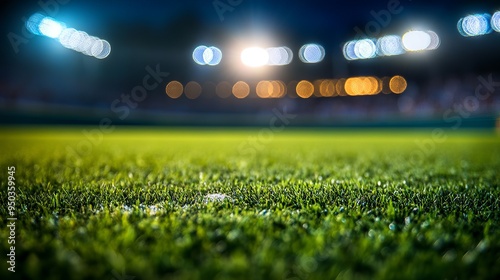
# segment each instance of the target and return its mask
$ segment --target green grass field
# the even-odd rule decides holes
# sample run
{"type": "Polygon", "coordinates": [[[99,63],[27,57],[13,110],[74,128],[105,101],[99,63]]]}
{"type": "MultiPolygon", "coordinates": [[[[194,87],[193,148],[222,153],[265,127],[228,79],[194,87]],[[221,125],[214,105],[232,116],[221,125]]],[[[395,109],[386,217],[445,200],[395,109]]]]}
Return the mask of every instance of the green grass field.
{"type": "Polygon", "coordinates": [[[89,146],[80,129],[54,128],[1,129],[0,152],[1,218],[0,240],[2,256],[1,279],[320,279],[499,279],[500,273],[500,137],[492,132],[445,132],[445,139],[433,140],[431,131],[370,131],[360,132],[288,129],[274,134],[263,134],[260,130],[156,129],[119,128],[89,146]],[[8,166],[15,166],[15,237],[15,273],[8,271],[9,235],[8,220],[8,166]]]}

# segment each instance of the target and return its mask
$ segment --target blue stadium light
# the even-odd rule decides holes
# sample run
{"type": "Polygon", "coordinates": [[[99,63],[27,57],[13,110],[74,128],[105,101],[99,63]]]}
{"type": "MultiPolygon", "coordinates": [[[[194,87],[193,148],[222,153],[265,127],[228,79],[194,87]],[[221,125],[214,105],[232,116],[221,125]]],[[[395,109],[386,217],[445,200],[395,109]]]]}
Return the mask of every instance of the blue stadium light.
{"type": "Polygon", "coordinates": [[[325,50],[321,45],[317,44],[306,44],[301,47],[299,51],[299,58],[302,62],[307,63],[318,63],[322,61],[324,59],[325,55],[325,50]]]}
{"type": "Polygon", "coordinates": [[[496,31],[496,32],[500,32],[500,11],[496,11],[491,18],[491,25],[492,29],[496,31]]]}
{"type": "Polygon", "coordinates": [[[192,55],[193,59],[197,64],[202,65],[206,65],[213,66],[217,65],[221,62],[222,58],[222,53],[220,49],[216,47],[209,47],[202,45],[195,48],[192,55]]]}
{"type": "Polygon", "coordinates": [[[478,14],[470,15],[460,19],[457,24],[457,28],[459,32],[462,36],[467,37],[479,36],[487,34],[491,32],[491,28],[490,23],[491,15],[484,13],[486,14],[478,14]]]}
{"type": "Polygon", "coordinates": [[[65,24],[47,16],[45,16],[39,13],[34,13],[26,22],[26,26],[28,31],[36,35],[41,35],[50,38],[56,39],[63,47],[77,51],[89,56],[94,56],[95,58],[102,59],[106,58],[111,53],[111,45],[105,40],[89,35],[85,32],[77,30],[73,28],[66,28],[65,24]]]}
{"type": "Polygon", "coordinates": [[[202,45],[195,48],[192,55],[194,62],[200,65],[206,65],[205,61],[203,56],[206,49],[208,49],[207,47],[202,45]]]}
{"type": "Polygon", "coordinates": [[[41,35],[39,28],[40,24],[45,17],[45,16],[39,13],[34,13],[26,22],[26,27],[28,31],[35,35],[41,35]]]}

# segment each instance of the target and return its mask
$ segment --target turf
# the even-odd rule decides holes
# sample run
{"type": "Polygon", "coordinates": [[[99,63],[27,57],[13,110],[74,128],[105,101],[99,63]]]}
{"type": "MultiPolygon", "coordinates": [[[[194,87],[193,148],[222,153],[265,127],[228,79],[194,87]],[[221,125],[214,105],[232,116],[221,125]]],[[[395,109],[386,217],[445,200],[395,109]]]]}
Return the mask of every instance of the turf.
{"type": "Polygon", "coordinates": [[[118,128],[89,146],[81,128],[0,129],[1,196],[0,219],[7,225],[7,166],[16,166],[16,273],[7,272],[6,258],[9,229],[4,225],[0,230],[0,246],[3,257],[0,279],[335,279],[485,279],[500,278],[500,136],[490,133],[444,131],[446,138],[436,142],[431,131],[416,132],[287,130],[271,133],[267,130],[211,130],[195,129],[177,130],[118,128]]]}

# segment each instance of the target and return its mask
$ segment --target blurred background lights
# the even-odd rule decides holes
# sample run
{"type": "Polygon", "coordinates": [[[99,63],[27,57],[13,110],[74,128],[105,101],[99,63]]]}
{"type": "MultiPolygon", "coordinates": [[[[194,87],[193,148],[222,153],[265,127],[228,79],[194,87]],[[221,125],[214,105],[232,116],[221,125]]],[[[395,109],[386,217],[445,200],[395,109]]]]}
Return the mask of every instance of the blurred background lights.
{"type": "Polygon", "coordinates": [[[293,58],[293,53],[290,48],[286,47],[277,47],[275,48],[267,48],[266,50],[268,54],[268,65],[278,65],[276,66],[286,65],[290,64],[293,58]]]}
{"type": "Polygon", "coordinates": [[[403,47],[401,37],[396,35],[388,35],[390,36],[385,36],[378,39],[377,42],[377,54],[380,56],[388,56],[399,55],[405,53],[405,51],[403,47]]]}
{"type": "Polygon", "coordinates": [[[197,64],[202,65],[208,65],[213,66],[217,65],[221,62],[222,58],[222,53],[220,49],[214,46],[208,47],[202,45],[195,48],[192,55],[193,59],[197,64]]]}
{"type": "Polygon", "coordinates": [[[77,51],[89,56],[94,56],[95,58],[102,59],[107,57],[111,51],[110,43],[105,40],[89,35],[85,32],[77,30],[73,28],[66,28],[65,24],[50,17],[44,16],[39,13],[34,13],[26,22],[27,30],[34,34],[56,39],[63,47],[77,51]]]}
{"type": "Polygon", "coordinates": [[[473,14],[475,15],[470,15],[460,19],[457,25],[458,30],[461,35],[465,37],[479,36],[487,34],[491,32],[490,21],[491,18],[489,14],[473,14]]]}
{"type": "Polygon", "coordinates": [[[188,99],[195,99],[199,97],[202,91],[202,87],[201,86],[198,82],[193,81],[189,81],[184,88],[184,90],[185,94],[188,99]]]}
{"type": "Polygon", "coordinates": [[[271,82],[269,81],[261,81],[257,84],[256,88],[256,92],[258,97],[263,98],[270,98],[273,92],[273,86],[271,82]]]}
{"type": "Polygon", "coordinates": [[[41,35],[40,32],[39,28],[40,24],[45,17],[45,16],[39,13],[35,13],[27,20],[25,25],[26,25],[27,30],[33,34],[37,35],[41,35]]]}
{"type": "Polygon", "coordinates": [[[358,59],[354,52],[354,47],[357,41],[355,39],[354,41],[350,41],[345,44],[343,48],[343,52],[344,56],[347,60],[353,60],[358,59]]]}
{"type": "Polygon", "coordinates": [[[314,86],[311,82],[304,80],[303,80],[299,82],[296,87],[296,92],[299,97],[303,98],[307,98],[311,97],[314,92],[314,86]]]}
{"type": "Polygon", "coordinates": [[[496,11],[491,18],[491,25],[492,29],[496,31],[496,32],[500,32],[500,11],[496,11]]]}
{"type": "Polygon", "coordinates": [[[61,33],[65,27],[65,25],[64,24],[57,21],[52,18],[48,17],[44,17],[41,21],[38,28],[40,32],[41,35],[52,38],[58,38],[61,33]]]}
{"type": "Polygon", "coordinates": [[[392,92],[396,94],[399,94],[405,91],[407,87],[407,83],[404,77],[400,76],[395,76],[391,78],[389,82],[389,87],[392,92]]]}
{"type": "Polygon", "coordinates": [[[248,84],[246,82],[242,81],[238,81],[233,85],[232,90],[233,95],[237,98],[240,99],[244,98],[248,96],[250,92],[250,88],[248,84]]]}
{"type": "Polygon", "coordinates": [[[299,51],[299,58],[302,62],[307,63],[316,63],[320,62],[324,59],[325,55],[325,50],[321,45],[317,44],[306,44],[301,47],[299,51]]]}
{"type": "Polygon", "coordinates": [[[419,31],[413,30],[415,31],[410,31],[404,34],[402,38],[403,47],[408,51],[422,51],[427,49],[431,44],[431,37],[428,32],[423,31],[419,31]]]}
{"type": "Polygon", "coordinates": [[[355,56],[359,59],[366,59],[375,57],[376,53],[376,46],[374,42],[370,39],[363,39],[357,41],[354,46],[354,52],[355,56]]]}
{"type": "Polygon", "coordinates": [[[437,49],[440,45],[440,39],[436,32],[432,31],[428,30],[430,31],[426,31],[426,32],[430,37],[430,43],[426,50],[433,50],[437,49]]]}
{"type": "Polygon", "coordinates": [[[371,95],[375,95],[381,92],[382,88],[381,80],[375,77],[357,77],[349,78],[345,81],[344,88],[346,94],[352,96],[371,95]]]}
{"type": "Polygon", "coordinates": [[[257,47],[253,47],[245,49],[244,49],[241,54],[241,60],[244,65],[251,67],[259,67],[268,64],[269,60],[269,53],[264,49],[257,47]]]}
{"type": "Polygon", "coordinates": [[[336,94],[335,85],[335,81],[330,79],[324,79],[326,80],[321,80],[319,86],[319,92],[322,97],[331,97],[335,95],[336,94]]]}
{"type": "Polygon", "coordinates": [[[193,59],[196,63],[200,65],[204,65],[206,64],[204,58],[204,53],[207,48],[206,46],[199,46],[195,48],[192,55],[193,59]]]}
{"type": "Polygon", "coordinates": [[[171,98],[175,99],[180,97],[182,94],[184,89],[182,84],[180,82],[176,81],[172,81],[168,83],[165,90],[166,90],[166,94],[171,98]]]}

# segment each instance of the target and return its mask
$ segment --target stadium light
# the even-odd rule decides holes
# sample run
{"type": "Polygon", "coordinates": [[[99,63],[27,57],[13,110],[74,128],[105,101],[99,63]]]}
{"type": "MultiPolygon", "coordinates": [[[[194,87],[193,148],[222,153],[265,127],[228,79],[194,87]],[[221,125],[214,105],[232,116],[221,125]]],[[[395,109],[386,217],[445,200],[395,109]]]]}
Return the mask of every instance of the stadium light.
{"type": "Polygon", "coordinates": [[[195,48],[192,55],[193,59],[197,64],[202,65],[206,65],[213,66],[217,65],[221,62],[222,58],[222,53],[220,49],[216,47],[213,46],[209,47],[201,45],[195,48]]]}
{"type": "Polygon", "coordinates": [[[431,45],[431,35],[428,33],[424,31],[418,31],[412,30],[414,31],[409,31],[403,35],[402,40],[403,46],[406,50],[411,52],[427,50],[431,45]]]}
{"type": "Polygon", "coordinates": [[[241,60],[244,65],[251,67],[260,67],[268,64],[269,60],[269,53],[265,49],[257,47],[253,47],[245,49],[244,49],[241,54],[241,60]]]}
{"type": "Polygon", "coordinates": [[[325,55],[325,50],[321,45],[317,44],[306,44],[301,47],[299,51],[299,58],[302,62],[307,63],[318,63],[322,61],[324,59],[325,55]]]}
{"type": "Polygon", "coordinates": [[[491,31],[490,21],[491,17],[489,14],[485,13],[483,14],[478,14],[470,15],[460,19],[457,24],[457,28],[460,34],[465,37],[470,37],[484,35],[490,33],[491,31]]]}
{"type": "Polygon", "coordinates": [[[36,35],[44,36],[49,38],[56,39],[63,47],[77,51],[89,56],[94,56],[95,58],[102,59],[106,58],[111,53],[111,45],[105,40],[89,35],[85,32],[77,30],[73,28],[66,28],[65,24],[47,16],[45,16],[39,13],[34,13],[26,22],[27,30],[36,35]]]}

